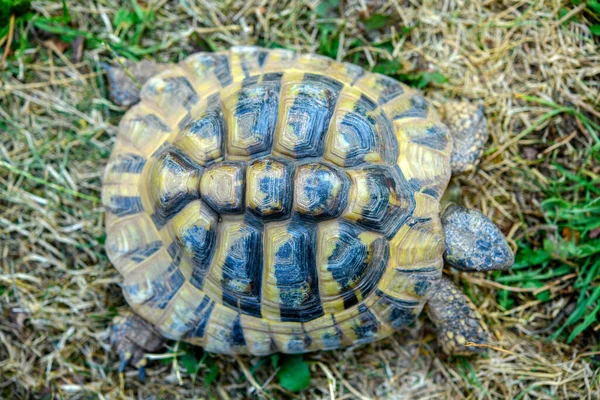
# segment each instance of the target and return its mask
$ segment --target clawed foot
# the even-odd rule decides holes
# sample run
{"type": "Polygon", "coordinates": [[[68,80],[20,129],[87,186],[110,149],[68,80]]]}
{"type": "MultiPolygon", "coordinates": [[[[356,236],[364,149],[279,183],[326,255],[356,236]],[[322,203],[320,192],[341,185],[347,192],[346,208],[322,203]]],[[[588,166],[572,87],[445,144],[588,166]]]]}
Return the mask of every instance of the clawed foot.
{"type": "Polygon", "coordinates": [[[156,351],[162,347],[164,340],[162,336],[148,323],[138,316],[131,313],[129,313],[115,317],[113,324],[110,340],[111,344],[118,354],[121,361],[119,368],[119,372],[123,372],[128,363],[130,363],[140,370],[140,377],[143,381],[144,375],[144,368],[147,363],[146,353],[156,351]]]}
{"type": "Polygon", "coordinates": [[[482,322],[481,317],[472,303],[448,277],[442,277],[427,304],[428,315],[437,327],[438,341],[442,346],[445,353],[455,355],[467,355],[475,353],[483,353],[486,347],[468,346],[469,343],[480,345],[486,345],[489,340],[489,335],[482,322]]]}

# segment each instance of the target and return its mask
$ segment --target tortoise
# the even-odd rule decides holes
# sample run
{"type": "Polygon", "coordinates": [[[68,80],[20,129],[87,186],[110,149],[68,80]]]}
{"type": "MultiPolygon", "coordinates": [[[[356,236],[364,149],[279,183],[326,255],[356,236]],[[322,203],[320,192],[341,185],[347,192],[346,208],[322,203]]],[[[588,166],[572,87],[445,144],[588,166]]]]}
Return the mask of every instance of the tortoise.
{"type": "Polygon", "coordinates": [[[321,56],[257,47],[233,47],[226,52],[193,54],[180,63],[162,65],[147,61],[135,64],[106,65],[111,98],[116,104],[130,108],[120,122],[113,151],[105,171],[102,196],[106,212],[106,253],[123,278],[122,291],[133,312],[116,317],[110,337],[124,365],[145,366],[145,352],[158,350],[165,338],[187,342],[213,353],[267,355],[274,352],[300,353],[359,345],[381,339],[413,323],[424,307],[435,326],[443,351],[462,355],[479,349],[468,344],[486,344],[489,334],[471,301],[441,272],[444,264],[465,272],[505,270],[513,265],[514,255],[501,231],[480,212],[441,200],[452,175],[472,169],[488,136],[482,105],[450,100],[438,110],[417,91],[389,77],[321,56]],[[143,83],[141,90],[132,77],[143,83]]]}

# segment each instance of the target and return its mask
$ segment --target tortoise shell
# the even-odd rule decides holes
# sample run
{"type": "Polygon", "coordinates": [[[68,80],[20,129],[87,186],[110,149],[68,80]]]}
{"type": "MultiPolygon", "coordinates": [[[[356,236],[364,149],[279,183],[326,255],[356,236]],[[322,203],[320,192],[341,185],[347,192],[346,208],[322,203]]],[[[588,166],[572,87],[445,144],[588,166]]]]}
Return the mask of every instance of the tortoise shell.
{"type": "Polygon", "coordinates": [[[125,113],[105,175],[103,192],[107,231],[106,250],[111,261],[124,277],[123,290],[129,305],[166,337],[191,342],[212,352],[266,354],[276,352],[297,353],[360,344],[380,339],[411,323],[421,311],[431,286],[441,275],[444,242],[440,218],[440,199],[449,181],[451,140],[435,109],[416,92],[390,78],[320,56],[251,47],[235,47],[224,53],[197,53],[148,80],[141,90],[141,102],[125,113]]]}

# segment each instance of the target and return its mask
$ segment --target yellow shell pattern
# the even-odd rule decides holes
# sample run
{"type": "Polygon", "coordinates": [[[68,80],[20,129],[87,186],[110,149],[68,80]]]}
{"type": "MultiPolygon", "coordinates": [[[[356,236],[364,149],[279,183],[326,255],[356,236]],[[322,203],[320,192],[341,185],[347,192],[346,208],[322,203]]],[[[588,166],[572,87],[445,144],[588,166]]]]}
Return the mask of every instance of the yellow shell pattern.
{"type": "Polygon", "coordinates": [[[451,139],[434,108],[416,92],[390,78],[324,57],[250,47],[235,47],[226,53],[198,53],[149,80],[142,89],[140,102],[124,115],[104,179],[103,202],[106,208],[107,256],[124,277],[123,288],[128,304],[167,338],[187,341],[213,352],[264,355],[274,352],[299,353],[377,341],[412,322],[424,306],[431,284],[440,278],[444,245],[439,202],[449,180],[451,139]]]}

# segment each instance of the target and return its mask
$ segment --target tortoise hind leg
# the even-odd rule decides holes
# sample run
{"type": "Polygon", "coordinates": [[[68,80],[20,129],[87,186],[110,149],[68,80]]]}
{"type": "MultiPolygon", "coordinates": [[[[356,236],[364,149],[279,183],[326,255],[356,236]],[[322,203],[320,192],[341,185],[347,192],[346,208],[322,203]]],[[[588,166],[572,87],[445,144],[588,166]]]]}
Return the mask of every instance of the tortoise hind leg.
{"type": "Polygon", "coordinates": [[[483,147],[488,137],[487,124],[482,105],[475,105],[468,102],[460,101],[451,101],[443,105],[441,110],[443,121],[449,129],[451,133],[453,141],[453,150],[451,156],[451,165],[452,173],[455,175],[472,169],[476,161],[480,155],[483,147]]]}
{"type": "Polygon", "coordinates": [[[101,63],[101,67],[105,70],[108,78],[110,99],[116,104],[123,107],[129,107],[139,102],[141,86],[149,79],[163,70],[168,66],[163,65],[147,60],[135,63],[128,60],[119,65],[110,65],[105,63],[101,63]]]}
{"type": "Polygon", "coordinates": [[[455,355],[468,355],[485,351],[484,347],[466,346],[468,342],[479,344],[487,344],[489,335],[474,305],[449,278],[443,276],[439,281],[436,289],[432,291],[432,295],[428,302],[426,307],[428,315],[436,327],[438,341],[441,345],[445,353],[455,355]]]}
{"type": "Polygon", "coordinates": [[[164,342],[164,338],[148,323],[138,316],[130,312],[114,317],[110,340],[111,344],[118,354],[121,361],[119,371],[122,372],[128,363],[140,369],[140,377],[143,377],[143,369],[147,362],[145,353],[156,351],[161,348],[164,342]]]}

